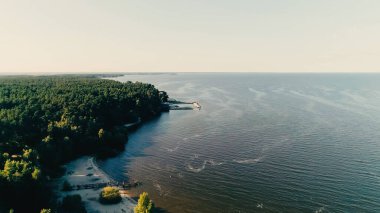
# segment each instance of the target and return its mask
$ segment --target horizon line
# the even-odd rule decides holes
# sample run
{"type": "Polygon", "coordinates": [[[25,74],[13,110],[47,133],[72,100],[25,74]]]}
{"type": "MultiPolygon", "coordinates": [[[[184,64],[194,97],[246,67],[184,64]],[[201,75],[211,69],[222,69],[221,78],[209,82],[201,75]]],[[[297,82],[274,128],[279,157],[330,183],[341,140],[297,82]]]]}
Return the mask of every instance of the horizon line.
{"type": "Polygon", "coordinates": [[[271,72],[263,71],[206,71],[208,72],[202,71],[194,71],[190,72],[178,71],[102,71],[82,71],[74,72],[76,71],[58,72],[51,72],[48,71],[44,72],[10,72],[6,73],[0,72],[0,76],[29,76],[52,75],[92,75],[90,74],[98,75],[102,75],[102,74],[106,75],[119,74],[119,75],[124,74],[126,75],[131,74],[186,74],[202,74],[200,73],[209,74],[216,73],[235,74],[233,73],[240,74],[298,74],[380,74],[380,71],[368,71],[364,72],[352,71],[315,71],[311,72],[303,71],[275,71],[271,72]]]}

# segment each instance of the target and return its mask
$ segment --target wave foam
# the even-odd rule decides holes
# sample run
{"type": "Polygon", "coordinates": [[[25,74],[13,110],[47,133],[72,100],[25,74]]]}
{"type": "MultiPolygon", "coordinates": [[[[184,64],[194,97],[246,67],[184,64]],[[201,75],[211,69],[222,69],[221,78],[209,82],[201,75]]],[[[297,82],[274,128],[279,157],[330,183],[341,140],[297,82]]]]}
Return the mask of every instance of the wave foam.
{"type": "Polygon", "coordinates": [[[216,166],[224,164],[223,162],[216,162],[212,159],[210,160],[209,160],[206,162],[213,166],[216,166]]]}
{"type": "Polygon", "coordinates": [[[171,149],[172,148],[167,148],[165,149],[169,152],[173,152],[177,150],[178,150],[179,146],[176,147],[171,149]]]}
{"type": "Polygon", "coordinates": [[[249,88],[249,91],[255,94],[255,100],[258,101],[262,99],[262,97],[266,96],[266,93],[261,91],[256,90],[252,88],[249,88]]]}
{"type": "Polygon", "coordinates": [[[153,185],[159,193],[161,197],[162,195],[162,189],[160,184],[157,183],[153,185]]]}
{"type": "Polygon", "coordinates": [[[203,161],[203,163],[201,167],[197,168],[194,167],[190,164],[187,165],[187,167],[189,170],[190,171],[197,173],[199,173],[200,172],[206,168],[207,161],[205,161],[207,160],[203,161]]]}
{"type": "MultiPolygon", "coordinates": [[[[218,166],[224,164],[223,162],[217,162],[212,159],[210,160],[204,160],[201,166],[202,167],[196,168],[190,164],[187,165],[188,170],[193,172],[198,173],[205,169],[207,164],[208,164],[212,166],[218,166]]],[[[195,157],[198,158],[198,156],[195,157]]]]}
{"type": "Polygon", "coordinates": [[[314,212],[316,213],[322,213],[325,209],[326,208],[323,207],[319,208],[319,209],[314,212]]]}
{"type": "Polygon", "coordinates": [[[258,157],[260,158],[251,159],[239,160],[234,159],[233,161],[237,163],[244,164],[252,164],[257,163],[262,161],[262,157],[258,157]]]}

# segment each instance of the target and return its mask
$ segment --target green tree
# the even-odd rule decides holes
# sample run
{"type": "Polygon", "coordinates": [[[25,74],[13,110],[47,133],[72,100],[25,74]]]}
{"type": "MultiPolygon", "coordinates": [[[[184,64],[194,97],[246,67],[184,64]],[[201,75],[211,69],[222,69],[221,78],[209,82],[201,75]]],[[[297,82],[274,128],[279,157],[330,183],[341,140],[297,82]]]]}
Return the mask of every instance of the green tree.
{"type": "Polygon", "coordinates": [[[167,102],[169,97],[165,91],[160,91],[159,96],[160,94],[160,98],[162,102],[167,102]]]}
{"type": "Polygon", "coordinates": [[[32,173],[38,172],[34,176],[37,177],[36,175],[39,175],[39,169],[33,166],[34,165],[30,162],[22,160],[13,160],[7,159],[4,165],[4,169],[0,171],[0,177],[3,178],[9,182],[19,182],[30,179],[32,178],[36,180],[33,176],[32,173]]]}
{"type": "Polygon", "coordinates": [[[52,213],[51,209],[43,209],[39,212],[42,213],[52,213]]]}
{"type": "Polygon", "coordinates": [[[150,199],[148,193],[144,192],[141,194],[140,194],[137,206],[134,209],[134,213],[152,213],[154,209],[154,205],[152,201],[150,199]]]}

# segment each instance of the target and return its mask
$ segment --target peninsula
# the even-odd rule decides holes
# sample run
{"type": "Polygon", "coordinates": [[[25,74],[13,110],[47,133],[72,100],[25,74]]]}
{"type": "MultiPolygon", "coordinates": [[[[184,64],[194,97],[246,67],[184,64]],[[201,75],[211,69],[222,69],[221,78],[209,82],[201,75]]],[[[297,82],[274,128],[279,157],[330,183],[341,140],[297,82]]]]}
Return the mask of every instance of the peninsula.
{"type": "MultiPolygon", "coordinates": [[[[87,158],[69,164],[66,171],[60,169],[62,165],[81,156],[90,155],[101,157],[113,155],[123,150],[128,138],[127,123],[142,122],[160,114],[163,101],[167,102],[167,94],[160,91],[150,84],[128,82],[124,83],[111,80],[100,79],[93,76],[51,76],[43,77],[0,77],[0,201],[0,212],[8,212],[10,208],[18,212],[39,212],[42,208],[60,209],[60,204],[51,199],[53,193],[48,186],[51,181],[65,173],[66,180],[72,166],[78,164],[82,166],[92,162],[87,158]],[[29,194],[27,199],[21,198],[21,194],[29,194]]],[[[100,180],[109,180],[104,175],[100,175],[99,171],[93,171],[90,176],[94,179],[96,174],[100,180]]],[[[83,177],[83,168],[79,168],[77,176],[69,177],[70,181],[75,177],[83,177]]]]}

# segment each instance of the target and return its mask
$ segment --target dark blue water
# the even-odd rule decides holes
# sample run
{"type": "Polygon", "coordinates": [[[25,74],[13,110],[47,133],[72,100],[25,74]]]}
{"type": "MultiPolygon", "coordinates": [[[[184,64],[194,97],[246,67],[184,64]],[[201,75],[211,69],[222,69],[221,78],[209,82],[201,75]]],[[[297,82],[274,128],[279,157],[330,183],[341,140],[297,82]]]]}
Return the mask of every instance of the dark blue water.
{"type": "Polygon", "coordinates": [[[121,81],[140,81],[155,84],[159,89],[167,91],[173,98],[189,101],[194,100],[199,101],[202,106],[201,111],[171,111],[144,125],[131,136],[125,152],[119,156],[100,163],[102,168],[115,179],[122,180],[130,178],[142,181],[145,185],[132,191],[134,195],[146,190],[158,206],[172,212],[380,212],[380,74],[230,74],[178,74],[156,75],[130,75],[115,79],[121,81]]]}

